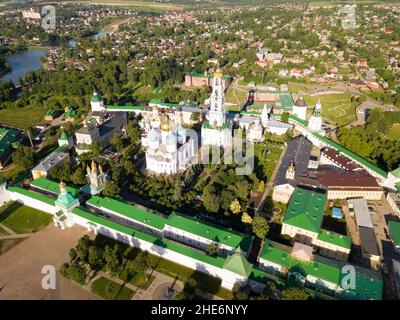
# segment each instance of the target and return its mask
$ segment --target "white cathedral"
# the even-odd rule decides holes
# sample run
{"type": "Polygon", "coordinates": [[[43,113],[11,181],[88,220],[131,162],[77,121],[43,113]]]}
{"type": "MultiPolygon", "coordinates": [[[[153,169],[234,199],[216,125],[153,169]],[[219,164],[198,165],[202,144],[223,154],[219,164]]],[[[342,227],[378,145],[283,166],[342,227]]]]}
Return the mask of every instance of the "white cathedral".
{"type": "Polygon", "coordinates": [[[182,115],[179,119],[177,125],[172,122],[167,114],[163,114],[161,121],[155,120],[151,122],[151,128],[147,135],[146,165],[146,169],[150,172],[160,174],[175,174],[180,170],[186,169],[195,155],[195,144],[193,138],[187,137],[185,129],[182,124],[183,122],[182,115]]]}
{"type": "Polygon", "coordinates": [[[202,145],[206,145],[223,146],[232,143],[232,121],[227,120],[225,107],[224,90],[222,79],[223,75],[219,69],[214,74],[212,89],[212,93],[209,99],[204,103],[210,107],[206,115],[206,120],[203,124],[201,131],[201,137],[202,145]]]}

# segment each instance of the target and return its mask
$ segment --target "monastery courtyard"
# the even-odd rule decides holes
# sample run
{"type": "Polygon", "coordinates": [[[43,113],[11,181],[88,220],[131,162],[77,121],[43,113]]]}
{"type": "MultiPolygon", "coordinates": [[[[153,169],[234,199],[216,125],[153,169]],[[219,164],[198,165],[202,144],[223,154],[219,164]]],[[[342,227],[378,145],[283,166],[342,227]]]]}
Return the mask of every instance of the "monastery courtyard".
{"type": "MultiPolygon", "coordinates": [[[[48,265],[54,266],[58,270],[62,263],[68,260],[68,253],[71,248],[74,247],[79,238],[86,234],[87,230],[79,226],[75,226],[62,230],[51,224],[41,230],[35,233],[25,240],[0,256],[0,268],[2,271],[0,274],[0,300],[17,299],[66,300],[70,299],[77,300],[96,300],[101,299],[91,292],[90,288],[92,283],[98,278],[102,276],[119,283],[124,284],[120,279],[113,278],[102,271],[88,282],[84,288],[72,281],[60,276],[57,271],[57,290],[44,290],[41,285],[42,279],[45,275],[41,271],[43,266],[48,265]]],[[[174,296],[183,289],[183,284],[170,277],[154,271],[152,275],[156,277],[147,290],[142,290],[130,284],[124,285],[137,292],[132,299],[137,300],[165,299],[165,293],[168,287],[173,286],[175,290],[174,296]]],[[[214,297],[206,297],[211,299],[214,297]]]]}
{"type": "Polygon", "coordinates": [[[79,226],[75,226],[62,231],[51,224],[38,232],[33,234],[28,238],[0,256],[0,290],[0,300],[7,299],[57,299],[57,295],[62,299],[94,299],[92,294],[82,289],[65,279],[60,279],[60,290],[55,293],[56,289],[50,291],[42,289],[41,283],[44,276],[41,271],[43,266],[47,265],[51,265],[58,269],[63,262],[68,258],[68,252],[76,243],[78,239],[88,232],[87,230],[79,226]]]}

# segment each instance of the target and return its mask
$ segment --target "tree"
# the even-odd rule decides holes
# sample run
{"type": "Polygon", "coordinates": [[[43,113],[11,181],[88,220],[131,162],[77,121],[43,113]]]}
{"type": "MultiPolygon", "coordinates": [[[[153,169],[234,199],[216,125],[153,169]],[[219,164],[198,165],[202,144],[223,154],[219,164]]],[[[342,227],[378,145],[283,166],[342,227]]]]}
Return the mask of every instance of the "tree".
{"type": "Polygon", "coordinates": [[[95,158],[97,158],[101,155],[103,154],[104,149],[102,145],[99,141],[96,141],[92,143],[89,148],[90,151],[95,158]]]}
{"type": "Polygon", "coordinates": [[[103,263],[103,255],[102,251],[98,248],[94,246],[91,246],[88,251],[88,263],[91,269],[94,270],[100,269],[103,263]]]}
{"type": "Polygon", "coordinates": [[[242,209],[240,203],[237,199],[235,199],[231,202],[230,207],[230,209],[233,214],[237,214],[240,213],[241,209],[242,209]]]}
{"type": "Polygon", "coordinates": [[[208,244],[207,248],[206,253],[210,256],[216,257],[218,254],[219,248],[218,244],[217,244],[213,242],[209,244],[208,244]]]}
{"type": "Polygon", "coordinates": [[[107,181],[104,188],[103,193],[104,195],[108,197],[112,197],[120,193],[120,189],[117,184],[113,181],[107,181]]]}
{"type": "Polygon", "coordinates": [[[77,263],[74,263],[70,265],[67,272],[70,279],[82,285],[85,283],[86,279],[86,272],[85,268],[77,263]]]}
{"type": "Polygon", "coordinates": [[[119,248],[118,244],[114,244],[114,249],[107,245],[106,246],[104,250],[104,259],[106,262],[107,269],[110,273],[112,276],[116,276],[119,274],[120,268],[120,262],[117,255],[119,248]]]}
{"type": "Polygon", "coordinates": [[[282,291],[281,300],[308,300],[309,296],[309,294],[303,289],[294,287],[290,287],[288,288],[287,288],[282,291]]]}
{"type": "Polygon", "coordinates": [[[32,148],[25,146],[19,146],[16,151],[12,154],[12,159],[14,163],[23,169],[28,169],[32,167],[34,163],[34,156],[32,148]]]}
{"type": "Polygon", "coordinates": [[[218,213],[222,201],[221,200],[217,195],[216,197],[216,192],[215,188],[211,186],[208,186],[204,188],[204,189],[202,197],[203,202],[203,206],[204,206],[206,210],[212,213],[218,213]]]}
{"type": "Polygon", "coordinates": [[[259,183],[258,188],[258,192],[263,192],[265,189],[265,183],[262,179],[259,183]]]}
{"type": "Polygon", "coordinates": [[[269,226],[267,220],[263,217],[259,216],[255,216],[252,223],[252,229],[255,235],[261,239],[264,240],[269,230],[269,226]]]}
{"type": "Polygon", "coordinates": [[[115,133],[114,134],[110,140],[111,145],[112,145],[116,148],[117,152],[121,152],[124,147],[121,134],[115,133]]]}
{"type": "Polygon", "coordinates": [[[147,278],[146,272],[151,266],[149,258],[148,253],[147,251],[141,251],[136,257],[136,258],[129,263],[128,268],[130,272],[137,273],[142,273],[146,276],[146,280],[147,278]]]}
{"type": "Polygon", "coordinates": [[[86,262],[87,260],[89,249],[91,242],[90,238],[86,235],[79,239],[77,244],[76,247],[76,251],[78,256],[82,262],[86,262]]]}
{"type": "Polygon", "coordinates": [[[242,214],[242,216],[241,221],[246,224],[248,224],[252,223],[253,220],[251,216],[245,211],[242,214]]]}
{"type": "Polygon", "coordinates": [[[195,293],[196,288],[198,284],[196,280],[192,277],[190,277],[185,284],[183,290],[186,295],[193,296],[195,293]]]}
{"type": "Polygon", "coordinates": [[[73,248],[72,247],[69,251],[69,256],[72,261],[76,259],[77,255],[77,253],[75,249],[73,248]]]}
{"type": "Polygon", "coordinates": [[[289,114],[287,113],[283,113],[281,116],[281,121],[284,123],[288,123],[289,121],[289,114]]]}
{"type": "Polygon", "coordinates": [[[109,297],[115,298],[119,291],[120,287],[120,285],[113,281],[109,281],[106,288],[106,292],[109,297]]]}
{"type": "Polygon", "coordinates": [[[79,166],[72,175],[71,178],[71,182],[72,180],[73,184],[80,185],[82,185],[86,183],[87,182],[85,176],[85,174],[83,168],[79,166]]]}

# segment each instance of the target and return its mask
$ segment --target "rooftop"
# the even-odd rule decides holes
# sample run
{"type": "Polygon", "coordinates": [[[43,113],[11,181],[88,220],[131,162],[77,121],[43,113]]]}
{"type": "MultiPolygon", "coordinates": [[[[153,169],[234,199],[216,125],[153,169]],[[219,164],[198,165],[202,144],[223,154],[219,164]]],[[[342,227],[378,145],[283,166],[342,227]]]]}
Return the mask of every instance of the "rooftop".
{"type": "Polygon", "coordinates": [[[396,247],[400,247],[400,222],[390,221],[388,223],[390,233],[393,240],[393,242],[396,247]]]}
{"type": "Polygon", "coordinates": [[[107,197],[103,198],[98,196],[94,196],[86,202],[88,204],[97,207],[101,209],[102,208],[118,213],[138,222],[146,224],[156,229],[161,230],[163,229],[167,218],[165,218],[152,212],[146,211],[125,202],[111,198],[107,197]]]}
{"type": "Polygon", "coordinates": [[[243,235],[238,233],[210,223],[187,217],[174,212],[171,213],[166,222],[166,224],[178,229],[194,234],[224,245],[234,248],[236,248],[240,245],[243,251],[247,251],[251,244],[251,237],[243,235]]]}
{"type": "Polygon", "coordinates": [[[332,244],[338,246],[348,249],[351,249],[352,240],[350,239],[352,238],[329,231],[320,231],[322,232],[318,235],[318,239],[321,241],[332,244]]]}
{"type": "Polygon", "coordinates": [[[294,271],[304,275],[305,276],[309,274],[316,277],[335,284],[339,284],[340,268],[332,263],[332,264],[323,263],[318,261],[302,261],[293,257],[291,254],[281,249],[272,246],[269,241],[266,241],[261,253],[260,258],[277,264],[285,267],[290,271],[294,271]]]}
{"type": "Polygon", "coordinates": [[[143,240],[158,246],[162,251],[162,248],[167,249],[214,266],[222,269],[225,263],[225,259],[218,257],[212,257],[208,255],[201,251],[161,238],[142,232],[136,230],[126,226],[120,224],[105,218],[95,215],[80,206],[79,208],[73,208],[73,213],[92,222],[96,224],[101,225],[136,238],[143,240]]]}
{"type": "MultiPolygon", "coordinates": [[[[36,188],[44,190],[51,193],[56,194],[60,193],[59,182],[56,182],[43,177],[40,177],[30,182],[30,186],[36,187],[36,188]]],[[[80,191],[80,189],[75,187],[70,186],[66,186],[67,190],[71,195],[76,196],[80,191]]]]}
{"type": "Polygon", "coordinates": [[[327,198],[326,194],[307,190],[297,187],[293,193],[288,205],[283,221],[284,223],[313,232],[319,233],[321,228],[325,205],[327,198]]]}
{"type": "Polygon", "coordinates": [[[18,135],[22,132],[18,129],[14,129],[16,128],[11,129],[0,127],[0,158],[6,153],[9,148],[13,146],[14,145],[12,144],[16,142],[18,135]]]}

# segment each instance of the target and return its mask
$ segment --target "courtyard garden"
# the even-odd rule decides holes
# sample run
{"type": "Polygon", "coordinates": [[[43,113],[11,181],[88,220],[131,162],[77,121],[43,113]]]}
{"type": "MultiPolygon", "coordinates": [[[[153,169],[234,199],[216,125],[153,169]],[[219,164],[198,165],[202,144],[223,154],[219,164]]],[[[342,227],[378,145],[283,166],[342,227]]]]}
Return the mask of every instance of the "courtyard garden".
{"type": "Polygon", "coordinates": [[[201,290],[218,296],[225,299],[232,299],[232,292],[221,287],[221,280],[200,272],[191,269],[184,266],[140,250],[101,235],[97,235],[94,241],[87,236],[82,237],[78,242],[75,248],[70,249],[70,261],[63,264],[59,271],[61,275],[83,286],[87,285],[91,279],[95,279],[90,288],[93,293],[105,299],[113,299],[122,300],[131,299],[135,294],[128,286],[132,285],[143,290],[147,290],[156,277],[153,272],[158,272],[180,281],[184,283],[187,289],[192,286],[201,290]],[[107,289],[110,285],[116,288],[107,289]]]}
{"type": "Polygon", "coordinates": [[[49,224],[52,220],[51,215],[21,204],[16,202],[10,202],[0,208],[0,254],[4,253],[22,241],[31,234],[40,230],[49,224]],[[26,237],[23,236],[18,238],[14,235],[26,235],[26,237]]]}
{"type": "Polygon", "coordinates": [[[0,209],[0,223],[9,228],[13,231],[18,234],[23,234],[36,232],[40,230],[49,224],[52,220],[51,215],[30,207],[21,204],[16,202],[13,202],[0,209]]]}

